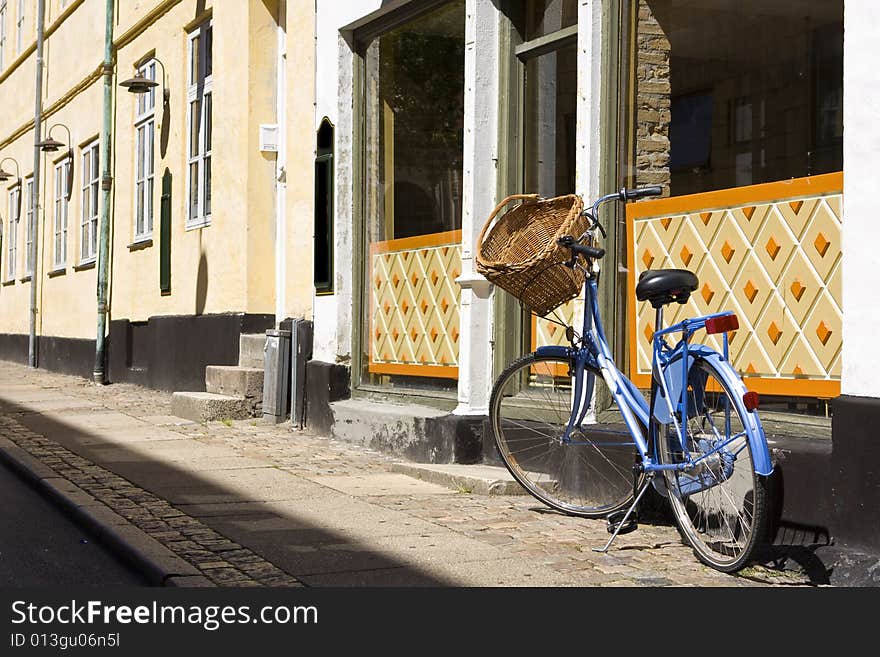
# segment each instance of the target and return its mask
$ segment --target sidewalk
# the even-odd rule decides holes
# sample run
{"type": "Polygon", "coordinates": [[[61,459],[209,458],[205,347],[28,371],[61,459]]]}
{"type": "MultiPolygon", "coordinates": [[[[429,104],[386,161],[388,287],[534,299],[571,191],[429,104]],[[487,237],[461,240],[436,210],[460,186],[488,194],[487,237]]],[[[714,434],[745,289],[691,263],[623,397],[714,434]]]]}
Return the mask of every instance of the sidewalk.
{"type": "Polygon", "coordinates": [[[112,545],[145,563],[155,582],[167,585],[234,586],[742,586],[803,584],[804,578],[756,566],[737,576],[724,575],[699,564],[672,527],[643,525],[636,532],[620,537],[608,555],[591,551],[607,541],[605,523],[567,517],[545,510],[528,495],[480,495],[465,487],[452,488],[409,476],[395,460],[367,449],[256,420],[213,422],[203,425],[168,416],[171,395],[121,383],[99,388],[82,379],[0,362],[0,455],[95,529],[112,545]]]}

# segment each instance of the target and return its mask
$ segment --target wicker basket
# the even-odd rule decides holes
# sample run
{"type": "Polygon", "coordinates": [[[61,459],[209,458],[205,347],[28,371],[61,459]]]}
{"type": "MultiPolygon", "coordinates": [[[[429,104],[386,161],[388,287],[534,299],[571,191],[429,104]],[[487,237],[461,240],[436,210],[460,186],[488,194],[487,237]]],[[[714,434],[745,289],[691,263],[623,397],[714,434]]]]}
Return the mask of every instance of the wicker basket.
{"type": "Polygon", "coordinates": [[[578,236],[587,230],[589,220],[582,215],[583,202],[579,195],[567,195],[545,200],[536,195],[512,195],[503,200],[491,214],[478,237],[476,253],[476,269],[490,281],[513,295],[536,314],[543,316],[563,303],[579,295],[583,287],[584,277],[580,271],[566,267],[562,263],[570,259],[570,250],[555,243],[557,238],[566,235],[578,236]],[[499,212],[509,203],[518,200],[522,202],[506,212],[492,225],[499,212]]]}

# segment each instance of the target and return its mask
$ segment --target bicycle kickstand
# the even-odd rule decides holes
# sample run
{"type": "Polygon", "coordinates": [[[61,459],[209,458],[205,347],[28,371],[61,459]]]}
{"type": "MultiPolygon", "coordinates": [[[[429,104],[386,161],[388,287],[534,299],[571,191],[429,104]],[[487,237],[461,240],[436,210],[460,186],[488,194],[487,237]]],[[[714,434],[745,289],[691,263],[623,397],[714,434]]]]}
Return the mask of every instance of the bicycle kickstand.
{"type": "Polygon", "coordinates": [[[635,510],[643,495],[651,483],[654,476],[653,472],[647,474],[638,493],[635,497],[633,502],[617,525],[612,535],[603,548],[592,548],[593,552],[607,553],[616,537],[620,534],[622,529],[627,527],[627,522],[635,510]]]}

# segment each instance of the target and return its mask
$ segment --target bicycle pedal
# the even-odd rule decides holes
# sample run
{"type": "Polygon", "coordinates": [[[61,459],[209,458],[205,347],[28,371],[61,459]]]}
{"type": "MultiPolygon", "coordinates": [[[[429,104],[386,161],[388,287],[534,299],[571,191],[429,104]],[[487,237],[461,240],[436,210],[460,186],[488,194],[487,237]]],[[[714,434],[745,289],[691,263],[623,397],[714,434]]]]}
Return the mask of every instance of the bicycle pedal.
{"type": "Polygon", "coordinates": [[[620,535],[632,532],[638,528],[638,518],[636,513],[631,514],[624,524],[621,524],[626,514],[625,509],[611,514],[606,517],[607,525],[606,529],[609,534],[613,534],[616,532],[620,535]]]}

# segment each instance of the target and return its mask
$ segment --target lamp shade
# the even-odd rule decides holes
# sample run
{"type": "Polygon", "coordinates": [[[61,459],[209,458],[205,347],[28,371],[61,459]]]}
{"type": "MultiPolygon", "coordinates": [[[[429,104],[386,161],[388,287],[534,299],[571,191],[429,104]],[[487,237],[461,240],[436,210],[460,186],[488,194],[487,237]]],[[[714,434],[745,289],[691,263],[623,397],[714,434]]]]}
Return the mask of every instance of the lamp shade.
{"type": "Polygon", "coordinates": [[[158,86],[159,83],[139,75],[119,83],[121,84],[119,86],[127,88],[130,93],[141,94],[149,92],[153,88],[158,86]]]}

